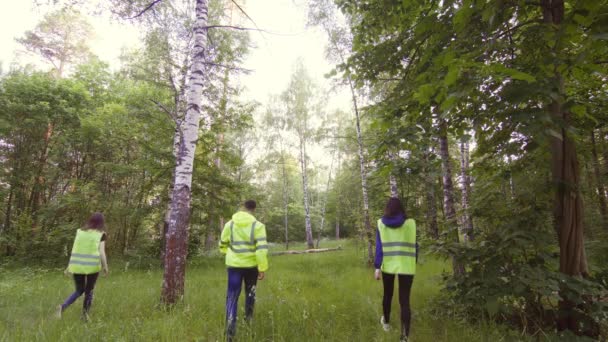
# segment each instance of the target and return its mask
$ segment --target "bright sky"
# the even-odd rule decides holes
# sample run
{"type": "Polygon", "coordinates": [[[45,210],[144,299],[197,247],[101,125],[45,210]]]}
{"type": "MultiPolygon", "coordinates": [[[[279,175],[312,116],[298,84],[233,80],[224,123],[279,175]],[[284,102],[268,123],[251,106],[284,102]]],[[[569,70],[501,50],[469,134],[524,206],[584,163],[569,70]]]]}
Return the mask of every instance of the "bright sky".
{"type": "MultiPolygon", "coordinates": [[[[318,29],[306,27],[307,15],[307,5],[305,0],[246,0],[245,8],[249,15],[256,23],[258,27],[271,33],[250,32],[255,47],[243,66],[254,71],[249,75],[243,76],[242,82],[247,88],[246,96],[264,103],[270,94],[278,94],[286,88],[297,58],[302,58],[311,75],[320,84],[329,88],[329,83],[323,76],[333,68],[324,58],[324,50],[327,40],[326,36],[318,29]]],[[[40,64],[36,57],[27,54],[19,44],[15,42],[15,38],[23,36],[25,31],[34,28],[48,10],[48,6],[37,7],[30,1],[0,0],[0,44],[0,62],[5,72],[13,62],[22,65],[33,63],[44,69],[44,64],[40,64]]],[[[115,69],[119,68],[118,59],[123,48],[130,47],[139,42],[139,33],[135,27],[126,23],[111,22],[108,18],[90,16],[89,20],[94,27],[96,35],[90,46],[94,53],[107,62],[115,69]]],[[[331,107],[348,107],[348,97],[333,97],[331,107]]],[[[253,27],[252,22],[245,22],[242,26],[253,27]]]]}
{"type": "MultiPolygon", "coordinates": [[[[248,75],[243,75],[241,81],[246,89],[243,97],[261,102],[263,107],[271,94],[278,94],[286,89],[297,59],[301,57],[310,74],[320,86],[330,90],[330,82],[323,76],[333,68],[324,58],[324,51],[327,41],[325,34],[316,28],[306,27],[307,17],[307,0],[241,0],[248,14],[259,28],[272,33],[251,32],[252,41],[257,48],[252,49],[243,67],[254,71],[248,75]]],[[[27,54],[14,38],[23,36],[25,31],[33,28],[51,8],[47,6],[35,6],[32,0],[0,0],[0,47],[0,64],[5,73],[14,62],[19,65],[34,64],[45,70],[49,65],[41,64],[39,58],[27,54]]],[[[136,27],[128,23],[119,23],[111,21],[106,17],[89,16],[89,20],[95,29],[95,37],[89,46],[93,52],[103,60],[110,63],[112,69],[116,70],[120,67],[118,58],[123,48],[137,46],[140,40],[140,35],[136,27]]],[[[336,108],[348,110],[350,106],[349,97],[343,92],[329,97],[328,112],[336,108]]],[[[330,152],[324,152],[319,147],[311,146],[309,151],[314,163],[329,165],[329,160],[324,160],[323,155],[327,156],[330,152]]],[[[254,27],[253,23],[246,21],[241,26],[254,27]]]]}

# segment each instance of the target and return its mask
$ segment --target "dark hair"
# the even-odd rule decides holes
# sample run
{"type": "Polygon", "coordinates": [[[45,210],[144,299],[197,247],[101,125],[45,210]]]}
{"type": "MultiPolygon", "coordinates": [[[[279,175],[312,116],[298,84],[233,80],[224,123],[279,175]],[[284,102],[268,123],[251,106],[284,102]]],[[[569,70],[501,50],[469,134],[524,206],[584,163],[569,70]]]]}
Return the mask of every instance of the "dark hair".
{"type": "Polygon", "coordinates": [[[407,217],[405,211],[401,202],[400,199],[392,197],[393,198],[389,198],[384,211],[384,216],[387,217],[392,217],[397,216],[401,213],[406,219],[407,217]]]}
{"type": "Polygon", "coordinates": [[[100,212],[95,212],[97,213],[92,214],[88,220],[87,219],[86,228],[89,229],[95,229],[100,231],[104,231],[104,217],[102,213],[100,212]]]}
{"type": "Polygon", "coordinates": [[[249,210],[252,211],[256,209],[256,202],[253,200],[246,200],[244,203],[244,207],[249,210]]]}

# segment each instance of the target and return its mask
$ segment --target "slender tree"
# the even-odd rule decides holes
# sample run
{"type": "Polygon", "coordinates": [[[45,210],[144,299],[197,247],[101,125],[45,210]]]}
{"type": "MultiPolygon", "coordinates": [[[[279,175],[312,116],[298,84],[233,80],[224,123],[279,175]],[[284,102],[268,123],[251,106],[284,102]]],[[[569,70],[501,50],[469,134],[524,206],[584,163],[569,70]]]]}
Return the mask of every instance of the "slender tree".
{"type": "Polygon", "coordinates": [[[602,177],[600,169],[600,163],[597,150],[597,146],[595,136],[595,130],[592,130],[590,135],[591,139],[592,164],[593,166],[594,176],[596,183],[596,192],[598,201],[598,205],[600,213],[602,217],[603,225],[604,227],[608,227],[608,209],[606,201],[606,191],[604,186],[602,177]]]}
{"type": "MultiPolygon", "coordinates": [[[[443,203],[448,233],[448,236],[456,242],[460,242],[459,240],[458,227],[454,205],[454,192],[452,178],[452,174],[447,131],[447,123],[445,119],[440,119],[439,136],[440,152],[442,164],[443,196],[443,203]]],[[[452,261],[453,265],[453,273],[456,275],[460,275],[464,274],[464,266],[453,257],[452,261]]]]}
{"type": "MultiPolygon", "coordinates": [[[[321,26],[328,36],[330,45],[329,44],[328,55],[337,62],[344,66],[352,47],[352,35],[348,29],[337,25],[335,5],[326,0],[316,0],[310,4],[310,12],[309,16],[312,23],[321,26]]],[[[347,70],[344,75],[350,93],[355,119],[355,126],[357,138],[357,144],[359,160],[363,206],[364,233],[367,243],[367,264],[372,266],[374,253],[374,236],[369,213],[369,202],[367,174],[361,123],[360,107],[355,83],[351,76],[351,72],[347,70]]]]}
{"type": "Polygon", "coordinates": [[[470,200],[471,184],[469,174],[469,143],[463,139],[460,143],[460,161],[461,171],[460,175],[461,181],[461,190],[463,229],[464,237],[465,241],[472,241],[474,238],[473,223],[470,211],[470,200]]]}
{"type": "Polygon", "coordinates": [[[176,160],[174,188],[171,201],[171,212],[166,237],[165,264],[161,297],[163,303],[173,304],[184,295],[185,269],[187,252],[188,230],[190,215],[191,189],[193,165],[201,118],[202,96],[202,90],[205,80],[205,54],[207,46],[207,35],[208,5],[207,0],[195,0],[195,21],[193,25],[193,33],[194,39],[186,100],[187,107],[184,119],[179,128],[181,140],[180,147],[176,160]]]}
{"type": "Polygon", "coordinates": [[[305,212],[305,223],[306,239],[308,248],[314,248],[314,243],[312,231],[310,198],[306,147],[308,142],[312,135],[311,118],[317,114],[319,110],[319,104],[316,98],[315,87],[310,77],[304,67],[301,61],[299,61],[293,74],[288,87],[281,97],[285,106],[287,121],[287,126],[295,132],[297,136],[300,163],[303,195],[303,201],[305,212]]]}

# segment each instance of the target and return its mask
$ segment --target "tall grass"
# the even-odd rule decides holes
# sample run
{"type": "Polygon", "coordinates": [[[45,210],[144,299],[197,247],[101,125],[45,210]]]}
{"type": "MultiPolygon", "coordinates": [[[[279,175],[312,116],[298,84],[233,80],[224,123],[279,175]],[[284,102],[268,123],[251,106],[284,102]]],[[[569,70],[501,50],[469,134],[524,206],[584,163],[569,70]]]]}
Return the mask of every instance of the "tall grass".
{"type": "MultiPolygon", "coordinates": [[[[226,273],[223,261],[218,255],[194,259],[187,270],[185,301],[170,310],[158,309],[162,272],[159,268],[139,269],[129,268],[124,261],[111,262],[111,275],[107,278],[100,277],[96,290],[90,320],[87,324],[80,320],[81,298],[68,309],[61,320],[52,319],[53,310],[74,290],[71,278],[64,277],[59,269],[36,269],[24,268],[0,271],[0,341],[223,341],[226,273]]],[[[362,251],[355,243],[342,241],[344,250],[317,254],[275,256],[270,259],[270,269],[265,280],[258,283],[254,322],[250,326],[239,320],[237,341],[397,341],[399,337],[399,310],[397,294],[394,299],[390,333],[384,332],[380,327],[382,284],[373,279],[373,271],[363,264],[362,251]]],[[[433,317],[428,306],[429,301],[437,296],[440,286],[440,273],[450,267],[439,260],[428,258],[419,268],[414,281],[412,297],[413,312],[411,341],[490,341],[513,340],[503,336],[508,333],[491,324],[471,326],[446,316],[433,317]]],[[[242,319],[244,302],[242,296],[239,302],[239,313],[242,319]]]]}

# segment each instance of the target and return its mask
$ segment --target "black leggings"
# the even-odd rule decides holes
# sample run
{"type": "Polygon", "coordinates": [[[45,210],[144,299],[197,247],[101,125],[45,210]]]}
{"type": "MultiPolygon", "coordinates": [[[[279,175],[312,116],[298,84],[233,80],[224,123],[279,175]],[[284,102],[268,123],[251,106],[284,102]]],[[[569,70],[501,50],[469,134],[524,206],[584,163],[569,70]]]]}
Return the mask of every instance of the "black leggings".
{"type": "MultiPolygon", "coordinates": [[[[402,335],[407,336],[409,335],[411,315],[410,304],[410,294],[414,275],[408,275],[398,274],[399,290],[399,301],[401,309],[401,315],[402,335]]],[[[384,290],[383,301],[383,313],[386,323],[388,323],[390,319],[391,305],[394,289],[394,284],[395,274],[390,274],[382,272],[382,277],[384,290]]]]}
{"type": "Polygon", "coordinates": [[[95,273],[91,274],[73,274],[75,285],[75,292],[69,297],[66,300],[62,305],[62,311],[64,310],[83,294],[85,295],[83,306],[83,312],[87,314],[90,309],[93,298],[93,292],[99,273],[95,273]]]}

